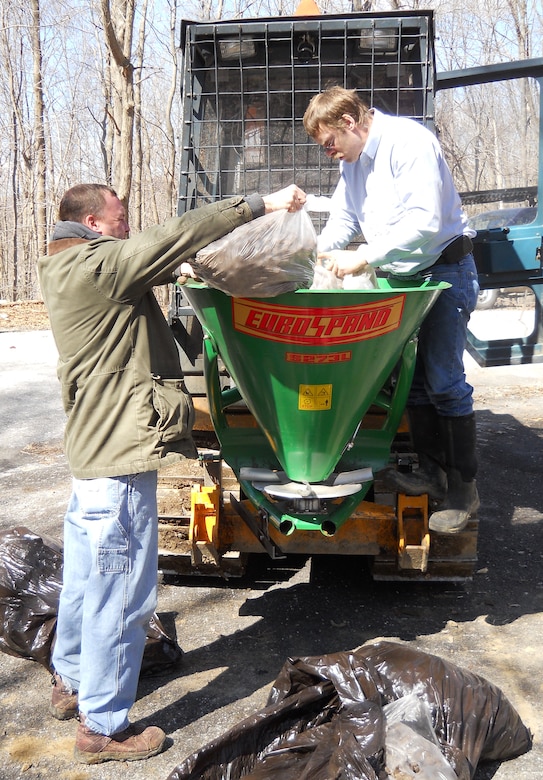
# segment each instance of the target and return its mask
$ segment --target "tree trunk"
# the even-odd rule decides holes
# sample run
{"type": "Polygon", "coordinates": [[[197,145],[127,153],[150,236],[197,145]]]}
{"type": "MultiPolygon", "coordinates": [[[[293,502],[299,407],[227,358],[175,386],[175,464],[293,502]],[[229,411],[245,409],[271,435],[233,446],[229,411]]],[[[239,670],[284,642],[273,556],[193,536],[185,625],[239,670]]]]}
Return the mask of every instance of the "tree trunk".
{"type": "Polygon", "coordinates": [[[47,229],[46,208],[46,157],[44,119],[44,106],[42,76],[42,60],[40,30],[40,9],[39,0],[31,0],[32,14],[32,28],[31,32],[33,59],[34,116],[34,167],[36,180],[34,201],[35,205],[36,238],[38,256],[46,253],[46,233],[47,229]]]}
{"type": "Polygon", "coordinates": [[[112,117],[115,130],[113,169],[114,186],[120,199],[128,210],[132,182],[134,117],[134,66],[131,60],[132,35],[135,13],[135,0],[101,0],[101,11],[106,45],[111,57],[111,69],[113,93],[112,117]]]}
{"type": "Polygon", "coordinates": [[[142,228],[142,193],[143,185],[142,181],[143,169],[142,128],[142,112],[141,87],[143,76],[143,69],[146,29],[147,0],[143,0],[141,12],[141,19],[136,58],[138,77],[135,82],[134,89],[134,100],[135,106],[134,119],[135,123],[134,150],[134,169],[132,221],[134,229],[139,232],[142,228]]]}

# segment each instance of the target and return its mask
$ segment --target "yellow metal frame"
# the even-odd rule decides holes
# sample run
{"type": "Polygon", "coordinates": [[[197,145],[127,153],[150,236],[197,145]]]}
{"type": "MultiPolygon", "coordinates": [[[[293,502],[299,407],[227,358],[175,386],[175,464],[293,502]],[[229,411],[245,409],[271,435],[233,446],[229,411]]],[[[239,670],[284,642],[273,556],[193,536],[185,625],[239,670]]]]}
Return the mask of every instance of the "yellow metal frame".
{"type": "MultiPolygon", "coordinates": [[[[286,554],[296,553],[323,554],[378,555],[381,548],[395,549],[396,544],[394,507],[374,504],[370,502],[362,502],[351,518],[339,529],[332,539],[316,531],[299,531],[289,536],[284,536],[270,524],[269,529],[270,539],[286,554]]],[[[251,553],[265,552],[256,536],[242,520],[227,498],[221,499],[221,486],[206,486],[194,484],[191,490],[191,513],[189,529],[189,539],[194,557],[199,560],[205,550],[216,560],[227,551],[237,551],[251,553]]],[[[250,501],[246,500],[242,502],[258,523],[258,514],[250,501]]]]}
{"type": "Polygon", "coordinates": [[[428,509],[428,495],[408,496],[404,494],[398,494],[397,507],[398,533],[398,566],[403,569],[416,569],[424,573],[427,569],[430,547],[429,514],[428,509]],[[407,530],[408,520],[411,539],[409,543],[407,530]],[[417,541],[413,544],[413,536],[417,541]]]}
{"type": "MultiPolygon", "coordinates": [[[[407,496],[399,493],[396,506],[362,501],[345,524],[330,538],[316,531],[300,530],[285,537],[271,523],[267,529],[271,543],[283,554],[369,556],[373,558],[373,576],[377,579],[411,579],[464,580],[470,577],[476,557],[477,522],[474,518],[465,533],[452,537],[434,534],[430,550],[429,509],[427,496],[407,496]]],[[[239,576],[243,568],[231,567],[232,561],[243,564],[244,556],[254,553],[266,553],[265,549],[251,528],[244,522],[219,484],[211,485],[193,484],[191,491],[191,514],[186,548],[182,556],[191,558],[188,571],[197,571],[228,576],[239,576]]],[[[248,499],[243,499],[244,509],[252,514],[256,524],[263,522],[261,516],[248,499]]]]}
{"type": "Polygon", "coordinates": [[[206,562],[211,558],[217,566],[220,562],[219,520],[220,510],[220,489],[219,485],[205,486],[194,484],[191,489],[191,514],[189,530],[189,541],[191,549],[192,564],[196,567],[206,562]]]}

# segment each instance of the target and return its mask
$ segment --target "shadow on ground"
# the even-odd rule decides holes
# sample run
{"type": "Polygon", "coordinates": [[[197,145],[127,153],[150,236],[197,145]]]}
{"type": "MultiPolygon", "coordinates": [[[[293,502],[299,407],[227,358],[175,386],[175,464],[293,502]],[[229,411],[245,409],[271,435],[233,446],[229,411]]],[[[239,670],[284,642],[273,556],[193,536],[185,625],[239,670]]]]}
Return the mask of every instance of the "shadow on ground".
{"type": "MultiPolygon", "coordinates": [[[[201,717],[267,685],[271,685],[283,662],[290,656],[321,655],[348,650],[384,635],[412,643],[425,636],[447,633],[449,625],[467,624],[480,620],[493,627],[510,626],[524,616],[543,612],[543,579],[541,531],[543,500],[540,485],[543,463],[540,427],[526,427],[510,414],[497,415],[485,410],[477,413],[481,470],[478,481],[482,504],[479,514],[479,560],[472,580],[464,583],[425,583],[373,582],[368,561],[364,558],[325,556],[308,561],[305,557],[292,557],[281,563],[273,562],[266,556],[254,556],[245,578],[232,584],[215,583],[215,588],[239,591],[241,602],[238,615],[258,618],[248,628],[220,636],[216,641],[185,654],[180,674],[188,674],[227,667],[205,687],[184,697],[182,708],[177,701],[153,713],[151,720],[170,729],[181,729],[201,717]],[[311,568],[306,581],[299,582],[299,572],[311,568]],[[250,594],[243,599],[245,588],[250,594]]],[[[487,780],[495,775],[499,764],[489,764],[479,767],[475,780],[487,780]]],[[[142,692],[168,684],[169,677],[142,680],[142,692]]],[[[184,579],[178,587],[191,589],[193,583],[184,579]]],[[[538,638],[530,635],[529,640],[539,642],[538,638]]],[[[190,609],[198,609],[197,600],[190,609]]]]}

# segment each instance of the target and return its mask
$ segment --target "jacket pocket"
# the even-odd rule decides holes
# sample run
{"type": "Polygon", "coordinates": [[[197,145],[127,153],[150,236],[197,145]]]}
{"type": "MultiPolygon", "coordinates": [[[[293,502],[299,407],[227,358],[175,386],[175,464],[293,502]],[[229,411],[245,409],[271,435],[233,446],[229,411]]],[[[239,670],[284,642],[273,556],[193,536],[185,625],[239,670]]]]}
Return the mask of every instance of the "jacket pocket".
{"type": "Polygon", "coordinates": [[[62,400],[63,408],[66,414],[69,414],[74,406],[77,389],[77,386],[75,382],[61,382],[61,396],[62,400]]]}
{"type": "Polygon", "coordinates": [[[166,443],[191,438],[195,417],[192,399],[182,379],[166,379],[157,375],[152,375],[153,391],[153,406],[158,416],[157,429],[160,440],[166,443]]]}

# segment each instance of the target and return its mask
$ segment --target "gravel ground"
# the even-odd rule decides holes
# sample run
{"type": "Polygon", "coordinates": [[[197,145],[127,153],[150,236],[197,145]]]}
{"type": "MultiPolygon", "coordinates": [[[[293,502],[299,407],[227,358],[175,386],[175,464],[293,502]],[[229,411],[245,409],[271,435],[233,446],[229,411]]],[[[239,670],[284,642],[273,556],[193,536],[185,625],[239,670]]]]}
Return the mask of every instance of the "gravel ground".
{"type": "MultiPolygon", "coordinates": [[[[226,583],[199,580],[160,584],[158,612],[185,652],[181,666],[157,676],[143,678],[132,715],[163,727],[169,735],[166,751],[149,761],[86,767],[73,762],[74,723],[58,723],[47,714],[50,691],[49,675],[37,664],[0,653],[0,779],[9,780],[57,777],[62,780],[117,780],[120,775],[163,780],[188,755],[264,705],[276,675],[288,656],[316,655],[351,649],[381,637],[396,640],[438,655],[482,675],[502,689],[535,735],[534,749],[513,761],[479,767],[475,780],[539,780],[543,777],[542,716],[543,573],[541,528],[543,509],[540,482],[543,466],[541,394],[543,387],[543,368],[479,369],[467,358],[468,375],[475,387],[481,469],[479,484],[481,498],[478,570],[472,582],[460,585],[372,583],[356,559],[332,559],[323,567],[302,559],[289,560],[283,568],[273,568],[259,558],[245,579],[226,583]]],[[[0,364],[0,436],[2,469],[0,475],[0,530],[23,525],[37,532],[60,538],[64,511],[69,492],[69,476],[62,453],[63,416],[55,374],[56,355],[50,332],[43,330],[20,332],[6,328],[0,322],[0,364]]]]}

